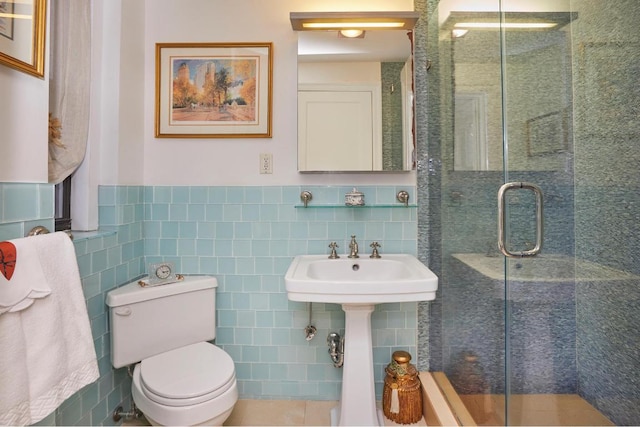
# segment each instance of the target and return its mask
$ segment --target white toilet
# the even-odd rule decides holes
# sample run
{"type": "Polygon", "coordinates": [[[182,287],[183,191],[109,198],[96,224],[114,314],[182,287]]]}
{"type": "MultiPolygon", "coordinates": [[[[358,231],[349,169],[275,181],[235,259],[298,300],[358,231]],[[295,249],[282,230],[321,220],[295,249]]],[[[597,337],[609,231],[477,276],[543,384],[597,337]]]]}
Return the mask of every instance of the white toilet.
{"type": "Polygon", "coordinates": [[[111,361],[115,368],[136,364],[133,372],[132,395],[135,404],[145,415],[149,422],[155,425],[222,425],[230,414],[238,398],[234,363],[230,356],[221,349],[208,342],[216,337],[215,308],[216,278],[207,276],[185,276],[183,281],[171,284],[152,287],[142,287],[136,282],[125,285],[109,292],[105,301],[110,308],[111,344],[111,361]]]}

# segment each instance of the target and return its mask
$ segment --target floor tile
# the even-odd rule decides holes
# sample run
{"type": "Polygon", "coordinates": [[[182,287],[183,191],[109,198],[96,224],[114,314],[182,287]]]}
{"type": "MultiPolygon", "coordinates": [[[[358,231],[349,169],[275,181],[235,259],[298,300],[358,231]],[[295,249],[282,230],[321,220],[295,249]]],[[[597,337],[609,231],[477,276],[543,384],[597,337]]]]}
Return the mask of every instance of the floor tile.
{"type": "Polygon", "coordinates": [[[225,425],[264,426],[296,426],[304,424],[305,412],[305,401],[276,400],[241,400],[241,405],[235,405],[239,408],[234,408],[234,412],[233,416],[225,422],[225,425]]]}
{"type": "Polygon", "coordinates": [[[306,401],[305,421],[305,425],[310,426],[330,426],[330,412],[332,408],[338,405],[338,401],[306,401]]]}
{"type": "MultiPolygon", "coordinates": [[[[568,426],[597,426],[614,425],[583,399],[576,395],[516,395],[511,398],[512,407],[510,415],[511,425],[568,426]]],[[[337,401],[256,400],[255,400],[243,399],[237,402],[232,413],[225,423],[224,426],[312,426],[330,426],[330,410],[337,405],[337,401]]],[[[504,395],[460,395],[461,399],[479,426],[488,425],[504,425],[504,395]]],[[[129,426],[148,425],[145,419],[127,421],[122,425],[129,426]]],[[[385,419],[385,426],[400,426],[392,421],[385,419]]],[[[414,425],[425,426],[426,422],[422,419],[414,425]]]]}

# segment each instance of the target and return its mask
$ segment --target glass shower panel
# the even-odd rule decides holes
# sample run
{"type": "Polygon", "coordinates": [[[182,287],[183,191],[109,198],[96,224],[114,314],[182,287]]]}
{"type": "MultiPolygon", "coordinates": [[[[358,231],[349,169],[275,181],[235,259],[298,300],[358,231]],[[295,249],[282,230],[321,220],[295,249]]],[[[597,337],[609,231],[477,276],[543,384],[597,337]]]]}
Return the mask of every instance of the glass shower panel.
{"type": "MultiPolygon", "coordinates": [[[[524,32],[507,29],[503,31],[503,94],[505,105],[505,174],[508,181],[533,181],[545,190],[545,244],[542,255],[533,259],[507,260],[506,281],[506,351],[507,424],[512,425],[637,425],[640,421],[640,322],[637,312],[640,302],[640,271],[639,264],[640,218],[638,211],[640,180],[640,87],[636,76],[640,75],[640,33],[636,30],[640,14],[640,2],[621,0],[608,1],[606,11],[597,0],[556,1],[553,10],[527,16],[559,23],[553,29],[524,32]]],[[[529,204],[520,199],[514,203],[509,224],[513,245],[523,244],[529,225],[522,221],[529,204]]],[[[522,1],[502,0],[503,11],[514,10],[522,1]]],[[[504,12],[503,22],[509,22],[509,12],[504,12]]]]}
{"type": "Polygon", "coordinates": [[[440,280],[442,292],[440,301],[442,317],[442,357],[430,364],[442,370],[477,423],[499,425],[505,424],[505,343],[504,336],[505,290],[504,261],[497,248],[497,191],[504,182],[503,163],[503,118],[501,41],[500,32],[495,29],[474,29],[478,24],[500,22],[500,1],[489,1],[486,10],[454,10],[449,2],[440,2],[439,8],[429,17],[430,57],[433,64],[428,76],[438,81],[430,85],[430,111],[438,116],[436,141],[440,142],[442,164],[440,212],[442,219],[442,270],[440,280]]]}

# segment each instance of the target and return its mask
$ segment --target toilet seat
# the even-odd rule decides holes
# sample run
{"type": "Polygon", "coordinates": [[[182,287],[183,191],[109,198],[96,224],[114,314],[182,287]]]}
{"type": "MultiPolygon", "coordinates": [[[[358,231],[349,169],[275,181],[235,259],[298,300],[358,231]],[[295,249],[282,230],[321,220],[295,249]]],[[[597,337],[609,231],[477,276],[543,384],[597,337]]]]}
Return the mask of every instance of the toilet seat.
{"type": "Polygon", "coordinates": [[[141,389],[145,396],[151,400],[162,405],[178,407],[194,405],[214,399],[222,394],[235,385],[235,367],[233,361],[229,355],[221,349],[207,342],[201,342],[166,352],[141,361],[139,368],[141,389]]]}

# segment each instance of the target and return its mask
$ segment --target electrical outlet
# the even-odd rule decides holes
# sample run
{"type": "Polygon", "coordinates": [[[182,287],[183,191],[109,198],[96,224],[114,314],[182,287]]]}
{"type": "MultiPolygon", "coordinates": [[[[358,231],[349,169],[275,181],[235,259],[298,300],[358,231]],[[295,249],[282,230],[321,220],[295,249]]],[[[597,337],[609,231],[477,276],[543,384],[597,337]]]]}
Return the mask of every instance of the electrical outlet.
{"type": "Polygon", "coordinates": [[[273,172],[273,157],[271,153],[261,153],[260,156],[260,174],[272,174],[273,172]]]}

